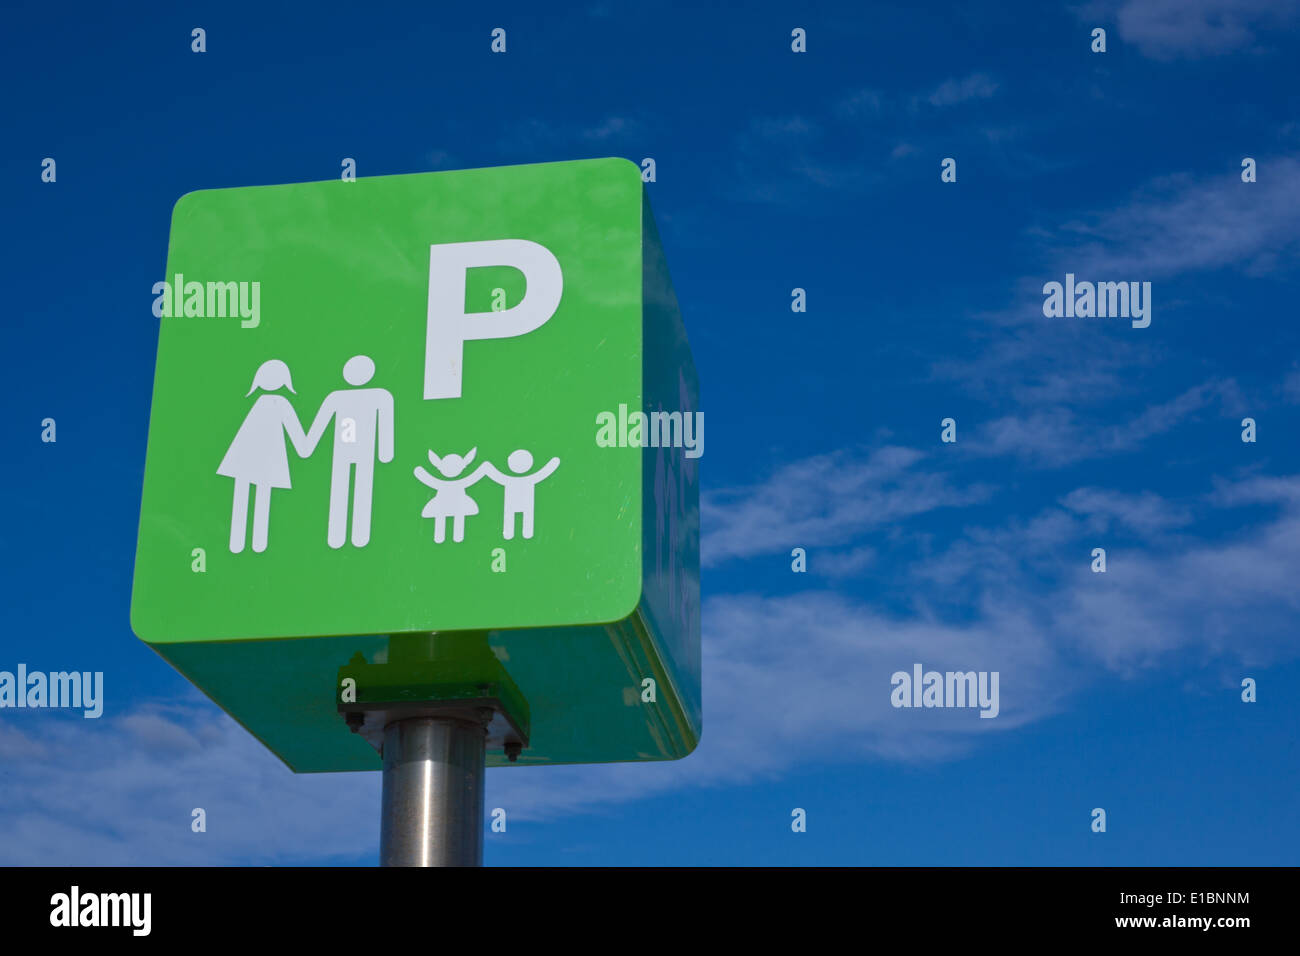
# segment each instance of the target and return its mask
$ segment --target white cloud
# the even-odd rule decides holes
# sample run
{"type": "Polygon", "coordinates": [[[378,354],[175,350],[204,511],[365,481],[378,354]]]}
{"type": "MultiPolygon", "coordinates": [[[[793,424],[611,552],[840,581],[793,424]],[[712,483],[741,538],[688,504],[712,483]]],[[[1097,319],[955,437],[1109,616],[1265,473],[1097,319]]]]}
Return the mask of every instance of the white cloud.
{"type": "Polygon", "coordinates": [[[997,608],[975,625],[951,625],[922,619],[900,620],[834,592],[811,592],[783,598],[738,595],[716,598],[705,604],[704,729],[701,743],[693,755],[672,763],[555,768],[537,775],[504,772],[490,782],[498,805],[512,807],[525,818],[551,816],[612,802],[639,799],[683,787],[733,785],[776,777],[802,763],[876,758],[920,763],[964,753],[979,735],[1007,731],[1055,710],[1067,688],[1054,677],[1061,669],[1041,634],[1014,608],[997,608]],[[917,662],[929,669],[1001,670],[1001,712],[996,719],[981,719],[975,709],[900,710],[889,705],[890,675],[917,662]]]}
{"type": "Polygon", "coordinates": [[[1253,48],[1272,31],[1288,28],[1295,22],[1300,6],[1295,0],[1104,0],[1087,4],[1077,11],[1081,19],[1094,26],[1110,26],[1099,17],[1115,22],[1122,40],[1136,46],[1145,55],[1160,60],[1222,55],[1253,48]]]}
{"type": "Polygon", "coordinates": [[[1300,363],[1294,363],[1278,388],[1285,401],[1292,404],[1300,403],[1300,363]]]}
{"type": "MultiPolygon", "coordinates": [[[[552,816],[690,787],[739,784],[780,775],[804,764],[861,759],[925,762],[953,758],[979,745],[980,735],[1012,731],[1067,707],[1082,694],[1150,668],[1200,668],[1217,658],[1234,667],[1259,666],[1298,656],[1294,627],[1300,595],[1294,584],[1294,568],[1300,565],[1300,476],[1228,484],[1209,499],[1225,507],[1262,502],[1280,506],[1280,515],[1224,541],[1183,540],[1163,550],[1113,550],[1107,574],[1093,574],[1086,550],[1074,556],[1060,546],[1086,529],[1079,518],[1052,508],[1027,522],[970,531],[945,556],[952,583],[973,578],[976,594],[962,607],[977,611],[973,620],[949,621],[923,603],[908,617],[885,613],[871,603],[826,590],[775,597],[733,595],[714,598],[705,605],[704,734],[696,754],[674,763],[560,769],[529,779],[523,774],[499,774],[494,799],[528,817],[552,816]],[[999,670],[1002,713],[991,721],[961,709],[905,710],[891,707],[889,675],[918,661],[928,669],[999,670]],[[1036,573],[1054,564],[1056,575],[1036,573]]],[[[1162,528],[1182,523],[1177,511],[1164,511],[1141,498],[1120,495],[1115,509],[1141,524],[1152,516],[1162,528]]],[[[935,563],[924,561],[881,587],[924,597],[933,590],[935,563]]],[[[1104,489],[1083,489],[1073,500],[1097,506],[1104,489]]]]}
{"type": "Polygon", "coordinates": [[[1191,388],[1167,401],[1152,405],[1135,418],[1119,425],[1103,425],[1081,422],[1073,410],[1063,405],[1050,406],[1025,413],[1002,416],[976,427],[972,436],[962,447],[965,452],[978,457],[1010,455],[1044,467],[1056,468],[1105,455],[1113,455],[1137,449],[1149,438],[1169,431],[1194,417],[1198,412],[1218,406],[1237,412],[1243,405],[1237,384],[1231,380],[1214,380],[1191,388]]]}
{"type": "Polygon", "coordinates": [[[580,135],[585,139],[593,141],[602,141],[621,136],[635,134],[639,127],[636,121],[619,116],[611,116],[595,126],[582,130],[580,135]]]}
{"type": "Polygon", "coordinates": [[[12,754],[0,779],[0,865],[209,865],[247,861],[275,864],[319,862],[365,854],[376,848],[380,782],[376,774],[294,774],[234,721],[203,700],[190,704],[143,708],[120,719],[85,720],[34,711],[0,729],[0,753],[12,754]],[[191,832],[192,809],[206,810],[207,833],[191,832]]]}
{"type": "Polygon", "coordinates": [[[815,566],[809,567],[810,571],[835,579],[839,579],[852,577],[874,564],[878,556],[877,549],[867,546],[861,546],[840,551],[831,551],[818,555],[815,566]]]}
{"type": "Polygon", "coordinates": [[[786,551],[793,547],[836,546],[869,529],[932,510],[972,503],[988,496],[989,487],[977,484],[952,485],[944,476],[916,469],[925,456],[920,451],[892,446],[875,450],[863,461],[843,452],[818,456],[783,465],[765,481],[757,485],[708,493],[702,498],[702,561],[707,567],[731,559],[786,551]]]}
{"type": "MultiPolygon", "coordinates": [[[[487,806],[504,806],[513,821],[556,817],[688,788],[745,784],[820,762],[871,759],[920,762],[948,759],[977,747],[983,735],[1009,732],[1054,713],[1097,685],[1153,667],[1198,668],[1215,659],[1253,667],[1297,656],[1294,626],[1300,599],[1293,572],[1300,563],[1300,475],[1224,482],[1204,501],[1219,509],[1268,506],[1275,514],[1223,541],[1196,540],[1184,531],[1175,548],[1114,548],[1106,575],[1090,573],[1087,558],[1060,546],[1078,534],[1088,516],[1105,512],[1138,528],[1182,526],[1181,514],[1144,498],[1085,487],[1065,496],[1079,515],[1055,507],[1025,522],[966,531],[933,560],[881,562],[896,572],[879,590],[911,597],[914,611],[886,611],[874,601],[824,590],[777,597],[741,593],[711,598],[704,606],[704,732],[697,753],[679,762],[492,770],[488,774],[487,806]],[[937,670],[999,670],[1001,714],[982,720],[975,709],[896,709],[889,705],[890,675],[915,663],[937,670]],[[938,612],[936,584],[949,593],[973,587],[956,620],[938,612]]],[[[329,862],[377,851],[378,774],[294,775],[233,721],[200,701],[169,707],[144,707],[127,717],[92,722],[35,712],[0,725],[0,864],[184,864],[329,862]],[[190,832],[192,808],[206,809],[208,833],[190,832]]],[[[846,461],[838,478],[822,458],[811,468],[821,486],[846,494],[864,486],[863,472],[917,481],[915,453],[894,449],[865,463],[846,461]]]]}
{"type": "Polygon", "coordinates": [[[1074,490],[1060,500],[1067,509],[1090,518],[1090,527],[1106,532],[1114,525],[1147,535],[1187,525],[1193,520],[1191,514],[1185,509],[1172,505],[1156,494],[1149,492],[1135,495],[1089,487],[1074,490]]]}
{"type": "MultiPolygon", "coordinates": [[[[643,126],[637,120],[617,115],[610,115],[589,126],[534,117],[519,119],[508,124],[511,134],[510,145],[513,151],[579,147],[605,149],[623,142],[644,136],[643,126]]],[[[447,154],[437,150],[434,155],[446,158],[447,154]]]]}
{"type": "Polygon", "coordinates": [[[875,116],[884,110],[886,103],[885,96],[881,91],[870,89],[861,89],[842,98],[833,106],[833,111],[842,118],[852,120],[875,116]]]}
{"type": "MultiPolygon", "coordinates": [[[[954,131],[951,118],[938,112],[969,100],[993,97],[999,84],[985,73],[974,73],[966,77],[947,80],[931,90],[908,93],[862,88],[846,93],[811,114],[752,118],[736,136],[737,159],[719,192],[739,201],[773,203],[799,208],[811,196],[828,196],[839,202],[846,196],[870,193],[889,180],[880,163],[883,158],[899,159],[922,150],[915,142],[918,122],[936,127],[936,138],[950,141],[954,131]]],[[[1002,128],[984,128],[975,133],[992,142],[1014,134],[1002,128]]]]}
{"type": "Polygon", "coordinates": [[[930,93],[926,100],[934,107],[943,107],[954,105],[973,99],[984,99],[993,96],[998,88],[998,84],[985,73],[974,73],[964,78],[947,80],[930,93]]]}
{"type": "Polygon", "coordinates": [[[867,192],[884,174],[873,173],[856,160],[844,160],[823,147],[826,137],[822,124],[814,118],[798,115],[752,118],[736,139],[737,160],[732,174],[720,188],[723,194],[739,201],[773,203],[797,207],[812,193],[829,190],[841,195],[867,192]]]}
{"type": "MultiPolygon", "coordinates": [[[[1008,291],[1012,303],[1005,309],[971,313],[980,322],[973,334],[978,349],[970,359],[943,358],[930,367],[935,380],[957,382],[976,395],[1007,397],[1036,409],[1043,436],[1063,454],[1041,457],[1064,461],[1071,458],[1057,434],[1074,412],[1051,406],[1065,402],[1073,409],[1135,392],[1142,377],[1133,374],[1160,361],[1159,338],[1123,328],[1108,328],[1091,321],[1045,319],[1042,313],[1044,281],[1062,281],[1067,271],[1086,281],[1152,281],[1153,323],[1177,321],[1178,279],[1186,275],[1201,276],[1215,270],[1234,270],[1242,276],[1282,275],[1300,259],[1300,159],[1294,156],[1256,157],[1261,173],[1258,183],[1241,183],[1238,167],[1225,168],[1220,176],[1199,180],[1183,174],[1152,181],[1116,208],[1086,212],[1052,229],[1037,227],[1025,236],[1033,243],[1036,270],[1015,280],[1008,291]]],[[[1021,421],[1007,421],[1004,435],[988,434],[1010,444],[1017,441],[1017,431],[1032,427],[1021,421]]],[[[1224,394],[1225,408],[1235,403],[1224,394]]]]}
{"type": "Polygon", "coordinates": [[[1219,178],[1197,181],[1186,175],[1170,176],[1151,182],[1125,204],[1112,210],[1090,214],[1063,226],[1056,235],[1062,244],[1055,257],[1059,266],[1084,277],[1154,280],[1192,271],[1237,267],[1254,274],[1279,270],[1300,251],[1300,161],[1290,156],[1271,157],[1255,156],[1260,171],[1257,183],[1241,183],[1239,167],[1228,167],[1219,178]]]}
{"type": "MultiPolygon", "coordinates": [[[[1246,664],[1265,665],[1297,654],[1294,627],[1300,604],[1300,591],[1295,587],[1294,569],[1300,565],[1300,516],[1291,504],[1285,515],[1226,543],[1190,543],[1181,551],[1154,557],[1141,551],[1113,550],[1107,553],[1108,572],[1096,575],[1081,568],[1072,586],[1064,589],[1054,625],[1113,670],[1128,673],[1143,667],[1228,655],[1246,664]]],[[[1300,495],[1300,484],[1291,478],[1290,496],[1300,495]]]]}

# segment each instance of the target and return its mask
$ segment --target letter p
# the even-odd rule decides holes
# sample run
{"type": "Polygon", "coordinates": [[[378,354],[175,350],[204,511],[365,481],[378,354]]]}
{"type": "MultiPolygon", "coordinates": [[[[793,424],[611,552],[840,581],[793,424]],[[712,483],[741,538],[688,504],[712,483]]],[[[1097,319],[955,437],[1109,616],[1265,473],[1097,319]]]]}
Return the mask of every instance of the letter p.
{"type": "Polygon", "coordinates": [[[562,270],[555,256],[542,245],[522,238],[434,244],[430,250],[424,399],[458,398],[462,395],[463,347],[464,341],[513,337],[536,330],[553,316],[559,304],[563,288],[562,270]],[[465,312],[466,274],[470,268],[508,266],[521,270],[526,280],[526,294],[518,304],[502,311],[465,312]]]}

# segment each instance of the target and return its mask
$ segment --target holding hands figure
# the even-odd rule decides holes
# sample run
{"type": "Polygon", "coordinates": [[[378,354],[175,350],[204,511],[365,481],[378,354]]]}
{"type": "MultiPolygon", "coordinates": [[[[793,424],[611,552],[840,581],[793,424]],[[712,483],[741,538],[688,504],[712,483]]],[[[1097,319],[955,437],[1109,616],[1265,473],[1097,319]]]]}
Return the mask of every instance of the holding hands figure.
{"type": "Polygon", "coordinates": [[[446,518],[453,518],[452,541],[463,542],[465,517],[479,513],[477,503],[465,491],[486,475],[504,487],[504,507],[503,536],[508,541],[514,539],[516,514],[522,516],[522,538],[531,539],[534,533],[535,487],[559,466],[561,459],[554,457],[534,473],[525,474],[533,465],[533,457],[527,450],[519,449],[508,455],[507,464],[512,474],[503,473],[488,461],[483,462],[471,473],[462,477],[462,473],[472,463],[477,451],[476,447],[463,456],[452,454],[439,457],[431,449],[427,455],[440,476],[434,476],[421,466],[414,468],[415,478],[437,492],[420,514],[435,519],[434,542],[441,543],[446,540],[446,518]]]}
{"type": "Polygon", "coordinates": [[[505,475],[488,462],[483,466],[492,479],[504,487],[503,537],[508,541],[514,538],[516,514],[522,515],[522,538],[531,539],[534,533],[535,486],[552,473],[560,465],[560,458],[554,457],[532,475],[524,474],[535,463],[530,452],[519,448],[508,456],[507,465],[514,474],[505,475]]]}
{"type": "Polygon", "coordinates": [[[415,478],[437,492],[421,512],[422,517],[435,517],[435,528],[434,539],[436,543],[444,543],[446,535],[446,517],[453,518],[452,541],[463,542],[465,517],[479,513],[478,505],[466,494],[466,489],[476,483],[492,466],[485,462],[468,476],[458,477],[473,460],[477,451],[476,446],[464,456],[451,454],[440,457],[430,450],[428,454],[429,460],[442,477],[435,477],[420,465],[414,469],[415,478]]]}

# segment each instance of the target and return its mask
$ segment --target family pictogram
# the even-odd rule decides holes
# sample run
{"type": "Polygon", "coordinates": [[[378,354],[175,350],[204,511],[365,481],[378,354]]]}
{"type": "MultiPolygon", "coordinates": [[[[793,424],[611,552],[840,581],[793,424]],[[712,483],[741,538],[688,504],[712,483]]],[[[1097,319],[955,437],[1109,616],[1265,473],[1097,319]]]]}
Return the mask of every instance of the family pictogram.
{"type": "Polygon", "coordinates": [[[376,372],[372,359],[360,354],[348,360],[343,369],[343,378],[350,387],[336,390],[326,395],[309,430],[304,432],[293,406],[278,390],[284,388],[295,395],[288,366],[281,360],[268,360],[259,367],[247,396],[260,391],[217,469],[217,474],[235,479],[229,546],[231,553],[245,550],[248,502],[251,488],[254,500],[252,548],[256,553],[267,550],[271,491],[276,488],[291,489],[289,462],[285,441],[286,433],[300,459],[312,456],[331,418],[335,420],[327,537],[329,547],[337,549],[346,544],[348,504],[352,504],[351,543],[358,548],[369,543],[375,462],[390,463],[394,454],[392,395],[383,388],[364,388],[376,372]]]}
{"type": "MultiPolygon", "coordinates": [[[[334,421],[327,541],[330,548],[342,548],[349,539],[348,515],[351,510],[350,540],[353,547],[365,547],[370,541],[375,464],[394,460],[394,400],[389,390],[367,386],[376,372],[371,358],[358,354],[345,363],[342,376],[349,387],[332,391],[324,398],[310,426],[305,432],[292,405],[279,389],[295,394],[288,365],[280,360],[267,360],[258,368],[246,398],[260,392],[243,421],[216,472],[235,481],[229,547],[234,554],[245,550],[249,499],[253,498],[252,551],[263,552],[268,546],[271,490],[292,488],[286,437],[300,458],[312,457],[330,421],[334,421]]],[[[467,490],[486,475],[504,488],[502,538],[513,541],[518,517],[523,539],[534,537],[536,486],[556,470],[561,460],[556,456],[531,474],[533,454],[521,448],[508,455],[505,473],[486,460],[466,474],[477,453],[477,447],[464,454],[438,455],[429,449],[428,457],[437,474],[416,466],[415,477],[436,492],[420,514],[435,519],[434,542],[444,543],[450,517],[452,542],[463,542],[466,518],[479,513],[479,507],[467,490]]]]}

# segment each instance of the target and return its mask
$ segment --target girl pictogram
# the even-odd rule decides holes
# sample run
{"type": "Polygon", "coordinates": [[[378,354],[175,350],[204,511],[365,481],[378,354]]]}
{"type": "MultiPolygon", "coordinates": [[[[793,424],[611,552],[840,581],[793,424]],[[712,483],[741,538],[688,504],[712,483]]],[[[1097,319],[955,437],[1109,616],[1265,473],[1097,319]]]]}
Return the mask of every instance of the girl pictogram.
{"type": "Polygon", "coordinates": [[[446,518],[453,518],[452,541],[463,542],[465,518],[480,512],[476,503],[465,491],[479,480],[491,466],[486,461],[468,476],[460,477],[465,468],[473,461],[478,448],[473,448],[464,456],[451,454],[440,457],[431,450],[427,451],[429,460],[442,477],[435,477],[420,465],[414,469],[415,478],[436,491],[435,495],[421,511],[422,517],[433,517],[435,521],[434,539],[436,543],[444,543],[446,535],[446,518]]]}

